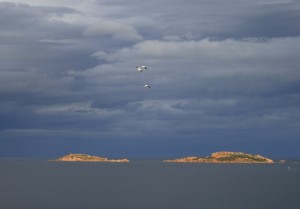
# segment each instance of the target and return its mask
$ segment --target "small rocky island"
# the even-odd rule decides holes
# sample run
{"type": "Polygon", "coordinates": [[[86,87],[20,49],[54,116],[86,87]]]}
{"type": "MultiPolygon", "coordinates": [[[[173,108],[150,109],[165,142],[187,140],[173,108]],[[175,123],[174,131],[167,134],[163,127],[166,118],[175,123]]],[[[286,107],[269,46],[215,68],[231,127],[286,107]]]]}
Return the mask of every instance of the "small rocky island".
{"type": "Polygon", "coordinates": [[[68,155],[61,157],[53,161],[73,162],[113,162],[122,163],[126,163],[131,162],[127,159],[112,159],[104,158],[96,156],[93,156],[85,154],[68,154],[68,155]]]}
{"type": "Polygon", "coordinates": [[[187,157],[178,159],[170,160],[164,160],[164,162],[188,163],[273,163],[275,162],[271,159],[258,155],[249,154],[241,152],[229,152],[225,151],[227,152],[216,152],[211,154],[211,156],[205,157],[187,157]]]}

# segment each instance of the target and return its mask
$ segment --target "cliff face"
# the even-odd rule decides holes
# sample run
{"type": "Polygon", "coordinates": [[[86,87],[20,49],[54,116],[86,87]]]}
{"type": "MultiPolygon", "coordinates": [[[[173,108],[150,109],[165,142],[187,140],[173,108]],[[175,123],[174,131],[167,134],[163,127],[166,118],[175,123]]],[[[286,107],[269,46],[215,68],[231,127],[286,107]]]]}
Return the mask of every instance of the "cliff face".
{"type": "Polygon", "coordinates": [[[57,159],[55,161],[75,162],[131,162],[127,159],[112,159],[104,158],[96,156],[93,156],[85,154],[71,154],[64,156],[57,159]]]}
{"type": "Polygon", "coordinates": [[[194,163],[192,162],[199,163],[274,163],[274,161],[273,160],[259,155],[255,155],[239,152],[216,152],[211,154],[211,156],[207,157],[189,157],[172,160],[164,160],[164,162],[187,162],[194,163]]]}

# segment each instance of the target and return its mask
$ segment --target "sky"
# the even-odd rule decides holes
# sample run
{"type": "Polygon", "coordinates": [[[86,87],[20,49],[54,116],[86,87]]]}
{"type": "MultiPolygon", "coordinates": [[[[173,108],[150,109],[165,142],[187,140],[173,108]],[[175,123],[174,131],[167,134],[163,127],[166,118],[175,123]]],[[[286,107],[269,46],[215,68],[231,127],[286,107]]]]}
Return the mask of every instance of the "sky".
{"type": "Polygon", "coordinates": [[[55,157],[71,153],[83,153],[108,157],[166,157],[205,156],[218,151],[238,151],[262,155],[275,158],[291,158],[300,157],[300,2],[296,0],[154,0],[148,1],[126,0],[8,0],[0,3],[0,157],[55,157]],[[136,70],[136,65],[146,65],[149,69],[141,73],[136,70]],[[148,83],[152,88],[143,88],[148,83]]]}

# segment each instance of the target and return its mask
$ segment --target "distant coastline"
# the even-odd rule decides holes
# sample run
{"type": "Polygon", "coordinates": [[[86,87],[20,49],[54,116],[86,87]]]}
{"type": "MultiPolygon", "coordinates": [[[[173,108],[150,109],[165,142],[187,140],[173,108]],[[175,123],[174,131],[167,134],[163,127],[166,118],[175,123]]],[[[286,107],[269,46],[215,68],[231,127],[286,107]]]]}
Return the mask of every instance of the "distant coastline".
{"type": "MultiPolygon", "coordinates": [[[[163,160],[161,161],[168,163],[268,163],[268,164],[272,163],[276,163],[275,161],[269,158],[259,155],[255,154],[251,154],[240,152],[235,152],[223,151],[221,152],[214,152],[209,156],[205,157],[201,157],[191,156],[182,158],[163,160]]],[[[128,163],[131,161],[127,158],[121,159],[109,159],[105,157],[94,156],[86,154],[69,154],[50,161],[65,162],[100,162],[123,163],[128,163]]],[[[281,160],[277,163],[285,163],[285,160],[281,160]]]]}
{"type": "Polygon", "coordinates": [[[163,160],[163,162],[180,163],[275,163],[275,161],[271,159],[258,155],[249,154],[241,152],[232,152],[224,151],[222,152],[216,152],[207,157],[188,157],[170,160],[163,160]]]}
{"type": "Polygon", "coordinates": [[[126,163],[131,162],[127,159],[111,159],[95,156],[93,156],[85,154],[69,154],[54,160],[53,161],[71,162],[105,162],[122,163],[126,163]]]}

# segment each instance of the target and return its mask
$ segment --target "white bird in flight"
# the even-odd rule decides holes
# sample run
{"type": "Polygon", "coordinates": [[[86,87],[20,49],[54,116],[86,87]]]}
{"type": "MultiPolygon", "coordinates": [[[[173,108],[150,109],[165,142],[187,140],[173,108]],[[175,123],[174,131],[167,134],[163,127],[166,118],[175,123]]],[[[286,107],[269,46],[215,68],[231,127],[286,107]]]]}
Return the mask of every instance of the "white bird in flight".
{"type": "Polygon", "coordinates": [[[151,87],[147,84],[145,84],[144,86],[145,88],[149,88],[151,87]]]}
{"type": "Polygon", "coordinates": [[[144,71],[142,70],[147,70],[147,67],[145,66],[136,66],[137,70],[140,72],[144,71]]]}

